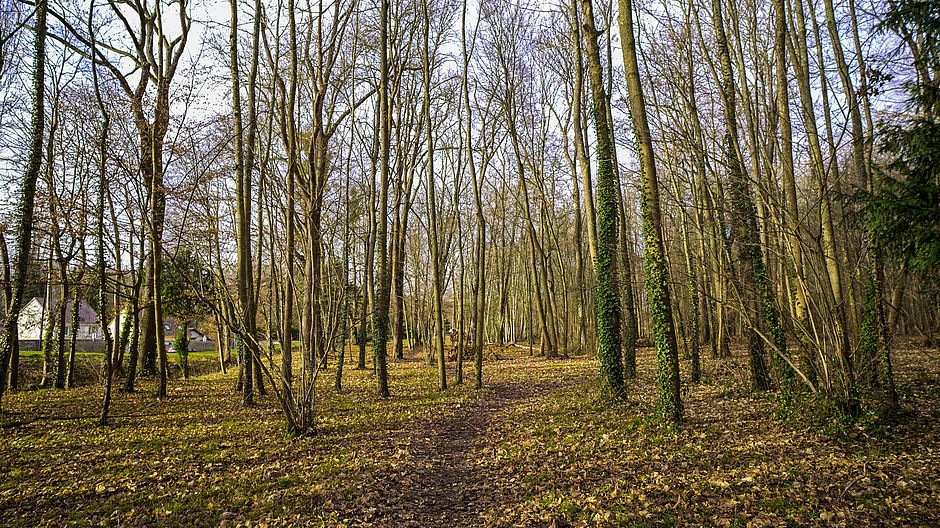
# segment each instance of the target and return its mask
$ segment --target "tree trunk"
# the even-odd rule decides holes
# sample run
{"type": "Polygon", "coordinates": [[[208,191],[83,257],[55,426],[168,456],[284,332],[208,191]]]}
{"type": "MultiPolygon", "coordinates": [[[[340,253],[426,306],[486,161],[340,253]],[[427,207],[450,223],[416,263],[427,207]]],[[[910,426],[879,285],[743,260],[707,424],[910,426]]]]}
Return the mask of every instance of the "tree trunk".
{"type": "Polygon", "coordinates": [[[598,181],[597,216],[597,247],[595,261],[595,290],[596,328],[601,369],[601,391],[605,396],[621,399],[625,394],[621,348],[621,313],[618,268],[619,178],[612,166],[614,145],[606,110],[608,102],[602,76],[598,38],[599,32],[595,27],[592,0],[581,0],[585,35],[589,80],[593,97],[592,111],[597,139],[597,177],[598,181]]]}
{"type": "MultiPolygon", "coordinates": [[[[734,84],[732,67],[720,0],[712,0],[712,14],[720,63],[720,89],[725,120],[725,126],[723,150],[731,187],[731,253],[736,281],[743,308],[744,321],[748,327],[748,348],[752,386],[759,391],[771,388],[771,382],[766,363],[764,344],[759,332],[759,326],[764,318],[763,310],[775,310],[772,297],[768,299],[765,295],[768,286],[760,244],[755,203],[740,159],[734,84]]],[[[780,333],[779,321],[767,321],[767,332],[780,333]]],[[[782,352],[787,348],[777,346],[782,352]]]]}
{"type": "Polygon", "coordinates": [[[379,90],[380,150],[380,175],[378,220],[375,244],[378,258],[378,289],[374,314],[374,325],[373,354],[375,359],[378,395],[384,398],[390,395],[388,383],[387,361],[386,357],[389,326],[388,316],[389,308],[390,273],[387,245],[387,226],[389,179],[390,133],[388,30],[389,0],[381,0],[380,19],[380,45],[381,49],[379,90]]]}
{"type": "MultiPolygon", "coordinates": [[[[619,0],[619,27],[623,44],[622,49],[629,99],[629,108],[640,156],[641,176],[641,209],[645,247],[645,277],[647,294],[652,321],[652,328],[657,357],[657,378],[659,385],[659,412],[667,422],[675,424],[682,421],[682,405],[680,397],[679,359],[673,322],[666,254],[663,241],[658,182],[651,136],[647,119],[646,106],[639,71],[633,25],[633,9],[631,0],[619,0]]],[[[591,0],[584,0],[586,4],[591,0]]]]}
{"type": "MultiPolygon", "coordinates": [[[[30,149],[29,159],[18,197],[17,217],[16,259],[14,269],[12,295],[9,300],[5,328],[14,328],[18,323],[18,315],[21,309],[28,271],[33,233],[34,196],[41,167],[43,150],[44,108],[45,41],[47,29],[47,20],[48,0],[37,0],[34,22],[34,46],[32,88],[33,105],[30,134],[30,149]]],[[[0,412],[2,412],[2,397],[6,388],[7,370],[11,354],[15,348],[13,341],[18,337],[16,331],[6,331],[0,351],[0,412]]]]}

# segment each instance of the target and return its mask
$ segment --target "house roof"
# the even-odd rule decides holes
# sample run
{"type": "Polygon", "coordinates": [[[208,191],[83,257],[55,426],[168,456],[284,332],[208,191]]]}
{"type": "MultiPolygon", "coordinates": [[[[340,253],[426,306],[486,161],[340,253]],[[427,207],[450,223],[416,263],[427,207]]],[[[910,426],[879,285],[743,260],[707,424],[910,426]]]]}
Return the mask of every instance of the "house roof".
{"type": "MultiPolygon", "coordinates": [[[[87,301],[79,301],[78,306],[78,314],[80,323],[89,324],[94,324],[99,322],[99,318],[97,313],[87,301]]],[[[67,313],[71,314],[71,302],[67,308],[67,313]]]]}
{"type": "MultiPolygon", "coordinates": [[[[88,302],[81,300],[78,307],[79,324],[97,324],[99,320],[98,314],[92,306],[88,302]]],[[[68,301],[65,308],[66,310],[66,319],[71,321],[72,313],[71,311],[73,302],[72,301],[68,301]]],[[[42,307],[46,305],[46,299],[43,297],[34,297],[33,300],[37,302],[42,307]]],[[[54,308],[54,307],[49,307],[49,309],[54,308]]]]}

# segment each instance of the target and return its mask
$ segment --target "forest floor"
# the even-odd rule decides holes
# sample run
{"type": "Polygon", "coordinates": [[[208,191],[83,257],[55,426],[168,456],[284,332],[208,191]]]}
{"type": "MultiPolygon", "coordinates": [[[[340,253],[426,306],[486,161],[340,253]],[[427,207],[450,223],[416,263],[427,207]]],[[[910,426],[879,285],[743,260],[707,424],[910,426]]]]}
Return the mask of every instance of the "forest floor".
{"type": "Polygon", "coordinates": [[[438,394],[434,369],[422,360],[398,361],[390,365],[392,399],[375,398],[371,371],[346,370],[343,393],[334,393],[329,375],[318,395],[319,434],[311,438],[287,438],[274,397],[263,397],[255,408],[241,409],[232,372],[172,381],[168,400],[156,401],[152,382],[143,382],[139,393],[115,395],[112,426],[95,426],[101,390],[93,385],[67,391],[31,390],[6,395],[0,433],[0,525],[19,526],[662,526],[940,526],[940,353],[901,347],[895,355],[898,384],[909,416],[892,424],[865,418],[858,422],[781,420],[773,395],[755,395],[742,390],[743,363],[705,361],[704,383],[684,386],[685,424],[676,430],[661,426],[653,416],[656,399],[652,350],[641,349],[639,379],[631,384],[627,401],[613,406],[596,398],[597,366],[593,359],[548,360],[530,357],[520,347],[488,351],[483,390],[472,390],[472,364],[463,386],[438,394]]]}

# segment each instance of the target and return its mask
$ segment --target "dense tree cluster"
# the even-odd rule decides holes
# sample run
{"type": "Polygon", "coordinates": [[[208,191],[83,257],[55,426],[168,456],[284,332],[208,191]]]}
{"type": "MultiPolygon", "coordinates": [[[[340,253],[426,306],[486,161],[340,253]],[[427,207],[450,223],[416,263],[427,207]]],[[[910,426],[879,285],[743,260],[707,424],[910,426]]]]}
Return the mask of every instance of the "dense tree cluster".
{"type": "Polygon", "coordinates": [[[294,0],[229,1],[228,6],[182,0],[83,2],[3,0],[0,24],[0,143],[3,342],[0,351],[0,392],[18,387],[17,315],[33,294],[55,300],[43,338],[45,385],[67,386],[76,347],[65,306],[86,299],[97,308],[106,346],[104,423],[114,375],[131,392],[139,375],[159,377],[158,397],[167,397],[166,317],[180,320],[179,363],[185,367],[187,325],[195,320],[216,330],[221,370],[237,363],[242,404],[249,407],[260,394],[277,397],[291,433],[312,434],[325,371],[334,368],[335,390],[342,390],[343,368],[374,369],[378,396],[394,395],[394,362],[408,355],[425,358],[437,368],[439,390],[462,383],[470,360],[476,388],[485,384],[486,344],[523,346],[548,358],[597,354],[603,395],[622,399],[636,374],[636,347],[648,342],[656,349],[660,415],[670,423],[682,422],[681,383],[698,383],[703,361],[728,361],[742,344],[752,390],[777,390],[786,408],[813,395],[850,414],[897,409],[890,346],[895,334],[935,336],[940,314],[940,123],[940,19],[935,2],[838,0],[658,1],[367,0],[297,4],[294,0]]]}

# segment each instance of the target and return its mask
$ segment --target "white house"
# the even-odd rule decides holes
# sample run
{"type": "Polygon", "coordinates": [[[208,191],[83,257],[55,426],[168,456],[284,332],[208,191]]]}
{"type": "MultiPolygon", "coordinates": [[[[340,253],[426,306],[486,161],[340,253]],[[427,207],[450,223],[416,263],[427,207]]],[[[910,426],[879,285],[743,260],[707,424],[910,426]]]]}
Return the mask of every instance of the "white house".
{"type": "MultiPolygon", "coordinates": [[[[18,317],[18,323],[19,339],[24,341],[41,340],[44,329],[47,328],[53,311],[57,309],[56,302],[50,302],[48,307],[46,298],[34,297],[21,310],[18,317]]],[[[102,340],[98,313],[85,301],[78,301],[78,326],[76,336],[77,340],[102,340]]],[[[70,336],[71,328],[73,302],[69,301],[66,305],[65,326],[70,336]]]]}
{"type": "MultiPolygon", "coordinates": [[[[177,319],[173,317],[168,317],[164,319],[164,345],[168,347],[175,342],[179,328],[179,324],[177,319]]],[[[190,346],[196,343],[205,343],[205,346],[214,346],[214,341],[195,327],[195,323],[190,323],[189,334],[190,346]]],[[[128,318],[133,317],[129,310],[121,310],[120,317],[120,325],[123,326],[128,318]]],[[[113,317],[109,325],[112,336],[118,335],[121,329],[117,328],[116,321],[113,317]]]]}
{"type": "MultiPolygon", "coordinates": [[[[175,342],[177,334],[180,329],[180,324],[178,319],[174,317],[168,317],[164,319],[164,335],[166,343],[169,344],[175,342]]],[[[200,331],[195,326],[196,322],[189,322],[188,335],[190,343],[195,342],[206,343],[210,340],[207,335],[200,331]]]]}

